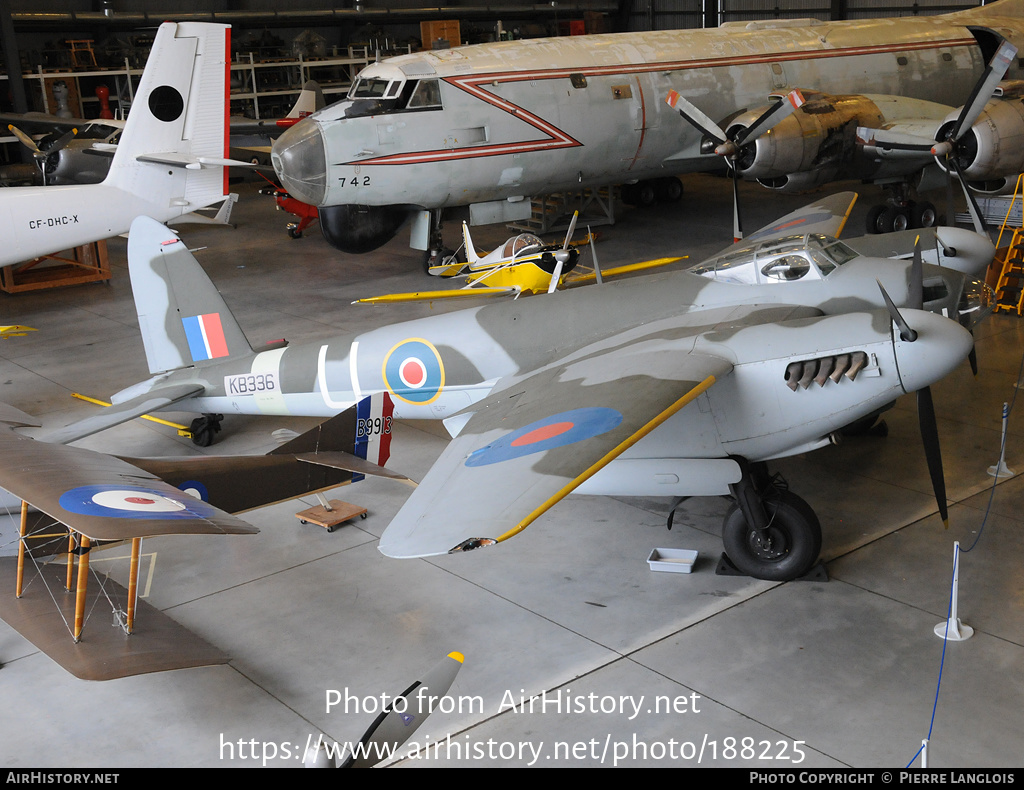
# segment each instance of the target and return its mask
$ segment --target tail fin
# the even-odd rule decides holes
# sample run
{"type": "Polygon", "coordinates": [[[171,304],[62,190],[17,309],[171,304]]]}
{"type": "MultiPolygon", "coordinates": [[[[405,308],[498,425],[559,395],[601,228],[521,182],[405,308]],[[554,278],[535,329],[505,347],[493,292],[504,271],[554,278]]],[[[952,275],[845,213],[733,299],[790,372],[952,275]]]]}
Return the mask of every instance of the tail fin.
{"type": "Polygon", "coordinates": [[[471,265],[475,263],[479,258],[472,242],[468,225],[464,220],[463,225],[463,234],[464,238],[466,259],[467,263],[471,265]]]}
{"type": "Polygon", "coordinates": [[[126,124],[119,141],[105,184],[124,190],[147,202],[165,207],[179,206],[183,214],[224,199],[227,193],[227,172],[219,163],[227,158],[228,128],[227,124],[230,58],[230,26],[209,23],[165,23],[159,28],[126,124]]]}
{"type": "Polygon", "coordinates": [[[326,101],[319,83],[314,80],[307,80],[303,85],[296,103],[286,117],[300,119],[312,114],[326,106],[326,101]]]}
{"type": "Polygon", "coordinates": [[[409,478],[384,467],[390,456],[393,404],[389,393],[381,392],[367,396],[353,406],[272,451],[268,455],[290,455],[305,463],[351,472],[350,482],[358,482],[368,475],[388,478],[415,485],[409,478]]]}
{"type": "Polygon", "coordinates": [[[251,346],[215,286],[175,232],[148,217],[138,217],[132,224],[128,246],[129,271],[142,335],[150,371],[154,374],[183,367],[201,365],[208,361],[252,352],[251,346]]]}

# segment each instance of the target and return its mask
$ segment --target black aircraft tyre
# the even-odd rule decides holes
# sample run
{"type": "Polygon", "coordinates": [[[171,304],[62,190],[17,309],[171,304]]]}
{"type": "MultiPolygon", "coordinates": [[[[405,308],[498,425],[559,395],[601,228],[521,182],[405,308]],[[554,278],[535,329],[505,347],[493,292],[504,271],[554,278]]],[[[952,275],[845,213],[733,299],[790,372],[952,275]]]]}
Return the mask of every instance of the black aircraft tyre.
{"type": "Polygon", "coordinates": [[[724,518],[723,543],[727,556],[740,572],[755,578],[771,581],[789,581],[806,574],[817,561],[821,547],[821,530],[819,521],[811,508],[804,500],[788,491],[781,491],[763,502],[769,521],[768,528],[759,531],[749,527],[738,505],[734,505],[724,518]]]}

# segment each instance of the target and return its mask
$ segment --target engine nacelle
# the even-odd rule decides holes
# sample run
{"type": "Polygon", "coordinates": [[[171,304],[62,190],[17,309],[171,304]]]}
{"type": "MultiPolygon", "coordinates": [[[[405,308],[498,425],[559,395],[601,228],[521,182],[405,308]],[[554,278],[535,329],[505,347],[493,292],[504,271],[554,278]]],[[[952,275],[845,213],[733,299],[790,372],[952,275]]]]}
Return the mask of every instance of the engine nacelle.
{"type": "Polygon", "coordinates": [[[330,244],[341,251],[352,254],[361,254],[374,250],[391,240],[409,216],[411,209],[406,206],[360,206],[347,205],[326,206],[319,209],[320,224],[323,235],[330,244]]]}
{"type": "MultiPolygon", "coordinates": [[[[971,129],[959,141],[956,154],[965,178],[970,182],[996,182],[1006,176],[1015,176],[1024,169],[1024,101],[1017,96],[1004,95],[989,101],[971,129]]],[[[937,139],[942,141],[953,126],[959,113],[959,109],[949,114],[939,129],[937,139]]],[[[943,159],[939,156],[939,164],[943,165],[943,159]]]]}
{"type": "MultiPolygon", "coordinates": [[[[857,126],[878,127],[886,120],[875,102],[861,95],[833,95],[804,91],[806,99],[802,107],[755,141],[744,146],[736,162],[739,172],[747,179],[772,180],[821,169],[832,169],[833,174],[854,156],[857,126]]],[[[726,133],[731,139],[737,126],[749,128],[768,107],[763,107],[742,113],[730,122],[726,133]]]]}
{"type": "Polygon", "coordinates": [[[772,178],[766,178],[758,179],[758,183],[767,188],[786,193],[799,193],[814,189],[834,179],[837,173],[838,167],[828,167],[810,171],[792,173],[772,178]]]}

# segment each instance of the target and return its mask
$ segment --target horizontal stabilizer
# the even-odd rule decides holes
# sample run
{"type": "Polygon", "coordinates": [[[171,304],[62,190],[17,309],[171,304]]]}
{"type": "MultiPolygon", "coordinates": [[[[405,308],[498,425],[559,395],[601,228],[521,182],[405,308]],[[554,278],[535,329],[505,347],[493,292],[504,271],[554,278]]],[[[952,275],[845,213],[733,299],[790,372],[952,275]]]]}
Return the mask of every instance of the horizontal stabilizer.
{"type": "Polygon", "coordinates": [[[35,418],[16,408],[5,403],[0,402],[0,423],[4,423],[16,427],[38,427],[41,423],[35,418]]]}
{"type": "Polygon", "coordinates": [[[176,385],[161,387],[134,398],[115,404],[92,416],[46,434],[43,439],[49,443],[66,444],[128,421],[132,419],[160,409],[204,391],[204,385],[194,382],[189,382],[176,385]]]}
{"type": "Polygon", "coordinates": [[[415,486],[415,482],[406,476],[343,451],[333,452],[302,453],[295,456],[298,460],[305,462],[347,471],[357,474],[369,475],[396,480],[415,486]]]}

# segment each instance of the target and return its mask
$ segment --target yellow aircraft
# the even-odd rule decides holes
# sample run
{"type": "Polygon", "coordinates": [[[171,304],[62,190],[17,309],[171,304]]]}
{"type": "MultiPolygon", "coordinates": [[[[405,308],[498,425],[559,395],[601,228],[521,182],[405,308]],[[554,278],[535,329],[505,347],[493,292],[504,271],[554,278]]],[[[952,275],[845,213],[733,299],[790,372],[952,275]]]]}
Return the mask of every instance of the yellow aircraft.
{"type": "Polygon", "coordinates": [[[449,277],[464,276],[468,282],[460,289],[427,291],[385,295],[361,299],[356,302],[373,304],[467,298],[485,296],[520,296],[553,291],[557,288],[595,281],[600,282],[602,278],[666,265],[683,259],[688,256],[662,258],[601,271],[594,246],[594,235],[589,231],[584,243],[589,242],[593,261],[592,272],[570,274],[578,266],[580,249],[570,244],[578,217],[575,212],[562,245],[546,245],[533,233],[520,233],[485,255],[479,255],[472,241],[467,223],[462,223],[467,263],[449,262],[428,268],[431,275],[449,277]]]}
{"type": "Polygon", "coordinates": [[[23,336],[30,331],[38,331],[33,328],[20,325],[0,325],[0,338],[3,338],[23,336]]]}

